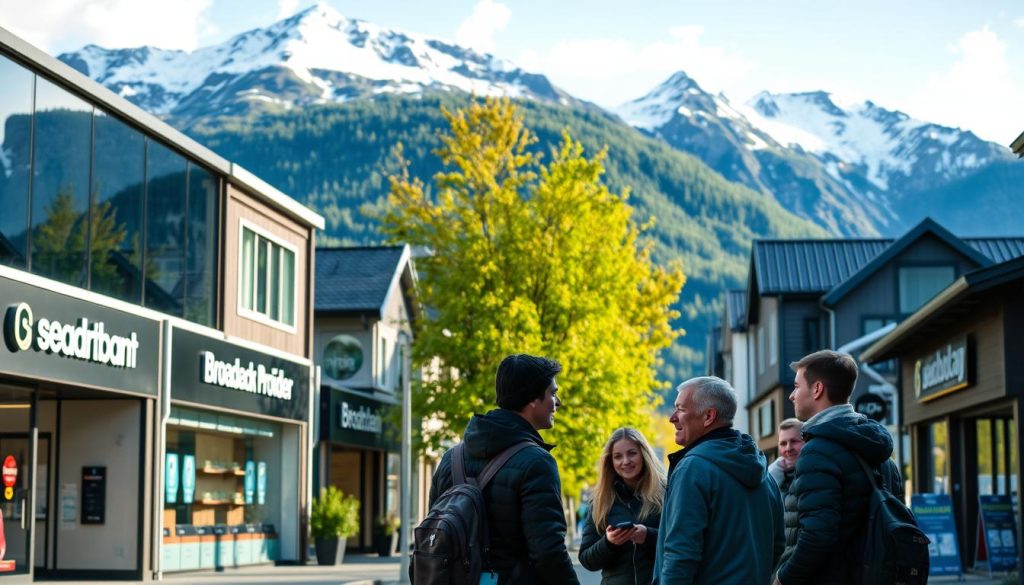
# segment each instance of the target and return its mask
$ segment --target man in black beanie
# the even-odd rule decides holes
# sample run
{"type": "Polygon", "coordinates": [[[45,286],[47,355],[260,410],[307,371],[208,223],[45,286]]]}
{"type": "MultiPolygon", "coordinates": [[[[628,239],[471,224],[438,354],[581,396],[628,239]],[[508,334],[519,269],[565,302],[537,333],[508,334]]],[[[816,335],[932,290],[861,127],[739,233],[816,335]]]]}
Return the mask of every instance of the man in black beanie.
{"type": "MultiPolygon", "coordinates": [[[[472,417],[463,436],[466,477],[477,477],[488,461],[509,447],[524,441],[532,443],[515,453],[500,469],[484,489],[490,536],[490,566],[498,574],[498,585],[579,585],[565,544],[566,524],[561,502],[560,478],[556,462],[549,452],[554,446],[543,441],[537,430],[553,428],[555,412],[560,405],[555,378],[562,370],[555,360],[523,354],[507,356],[498,367],[496,378],[496,402],[499,408],[472,417]]],[[[449,450],[443,457],[433,476],[429,497],[430,507],[453,484],[451,456],[454,450],[449,450]]]]}

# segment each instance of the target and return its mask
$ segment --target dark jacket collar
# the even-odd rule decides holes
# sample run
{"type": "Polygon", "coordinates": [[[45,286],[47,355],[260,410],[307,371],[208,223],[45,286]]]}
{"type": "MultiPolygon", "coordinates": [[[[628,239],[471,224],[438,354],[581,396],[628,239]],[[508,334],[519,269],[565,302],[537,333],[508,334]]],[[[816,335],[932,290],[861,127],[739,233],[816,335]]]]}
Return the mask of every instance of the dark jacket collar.
{"type": "Polygon", "coordinates": [[[669,464],[668,475],[669,476],[682,458],[686,456],[694,447],[706,441],[713,440],[727,439],[734,440],[739,436],[740,432],[730,427],[721,427],[701,436],[689,445],[683,447],[683,448],[668,455],[669,464]]]}
{"type": "Polygon", "coordinates": [[[517,413],[509,410],[499,408],[484,414],[476,414],[471,418],[464,435],[467,451],[470,456],[480,459],[489,459],[506,448],[516,443],[526,440],[534,442],[549,452],[555,446],[545,442],[529,422],[517,413]]]}

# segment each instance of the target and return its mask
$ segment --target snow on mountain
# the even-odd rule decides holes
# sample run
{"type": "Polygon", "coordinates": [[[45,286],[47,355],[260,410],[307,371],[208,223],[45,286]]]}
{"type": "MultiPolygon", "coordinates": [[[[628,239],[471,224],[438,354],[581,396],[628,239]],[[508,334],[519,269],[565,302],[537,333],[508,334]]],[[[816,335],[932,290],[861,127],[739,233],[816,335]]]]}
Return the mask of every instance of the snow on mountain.
{"type": "Polygon", "coordinates": [[[386,29],[369,22],[346,18],[326,4],[319,4],[270,26],[242,33],[221,44],[187,52],[146,47],[110,50],[90,45],[78,51],[61,55],[60,59],[138,105],[159,115],[167,115],[193,95],[218,96],[228,87],[232,98],[277,103],[287,108],[300,103],[340,101],[382,93],[419,93],[426,89],[457,90],[478,95],[544,99],[563,103],[576,102],[542,76],[526,73],[508,61],[436,40],[386,29]],[[284,68],[291,79],[282,80],[259,74],[284,68]],[[250,81],[239,88],[237,80],[244,77],[250,81]],[[253,83],[259,78],[267,83],[253,83]]]}

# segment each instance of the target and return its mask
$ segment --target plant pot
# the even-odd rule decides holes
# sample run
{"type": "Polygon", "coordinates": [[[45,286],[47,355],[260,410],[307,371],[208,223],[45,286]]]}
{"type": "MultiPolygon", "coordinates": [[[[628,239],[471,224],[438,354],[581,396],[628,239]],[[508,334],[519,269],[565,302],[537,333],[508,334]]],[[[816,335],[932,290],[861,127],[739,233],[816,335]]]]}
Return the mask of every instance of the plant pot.
{"type": "Polygon", "coordinates": [[[344,555],[346,543],[346,539],[339,537],[315,537],[315,546],[318,565],[334,565],[339,564],[342,560],[344,555]]]}
{"type": "Polygon", "coordinates": [[[391,535],[380,533],[375,533],[373,537],[373,544],[375,552],[381,557],[391,557],[394,549],[392,547],[392,539],[391,535]]]}

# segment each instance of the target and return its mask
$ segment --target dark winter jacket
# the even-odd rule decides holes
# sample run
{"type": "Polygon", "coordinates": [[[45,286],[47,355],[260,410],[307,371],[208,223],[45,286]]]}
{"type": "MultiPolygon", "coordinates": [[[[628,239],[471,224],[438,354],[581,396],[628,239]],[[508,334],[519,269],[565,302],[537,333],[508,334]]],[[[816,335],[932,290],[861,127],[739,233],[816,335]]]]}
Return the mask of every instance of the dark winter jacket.
{"type": "Polygon", "coordinates": [[[611,524],[626,521],[644,525],[647,529],[645,543],[638,545],[631,542],[621,545],[615,545],[608,541],[603,531],[599,532],[594,522],[592,505],[586,521],[579,551],[580,564],[589,571],[602,571],[602,585],[649,585],[652,579],[660,512],[653,513],[645,517],[640,517],[643,501],[620,479],[615,479],[616,497],[607,516],[607,522],[611,524]]]}
{"type": "MultiPolygon", "coordinates": [[[[490,562],[492,567],[498,574],[498,585],[573,585],[578,581],[565,545],[566,523],[561,502],[560,478],[555,460],[549,453],[553,446],[544,442],[534,428],[517,413],[498,408],[483,415],[474,415],[463,436],[466,452],[466,475],[476,477],[490,459],[512,444],[528,439],[537,444],[516,453],[501,469],[484,489],[491,543],[490,562]]],[[[450,449],[443,457],[434,474],[429,495],[430,505],[453,484],[450,449]]]]}
{"type": "Polygon", "coordinates": [[[799,519],[796,545],[790,557],[779,569],[778,577],[782,585],[827,585],[859,582],[856,568],[859,564],[863,548],[862,537],[872,486],[854,454],[859,454],[870,467],[878,470],[884,486],[902,499],[900,476],[895,464],[889,458],[893,449],[892,437],[884,426],[854,411],[848,403],[824,410],[807,421],[802,428],[805,443],[796,464],[795,478],[790,489],[796,499],[799,519]]]}
{"type": "Polygon", "coordinates": [[[658,585],[768,585],[784,546],[782,503],[776,483],[767,475],[765,458],[751,438],[732,429],[717,429],[685,449],[670,476],[657,546],[655,574],[658,585]]]}
{"type": "Polygon", "coordinates": [[[779,486],[783,501],[785,533],[785,548],[779,562],[781,566],[791,555],[796,543],[798,528],[798,514],[797,499],[791,488],[792,482],[795,477],[795,467],[784,471],[780,465],[781,457],[769,465],[769,473],[779,486]]]}

